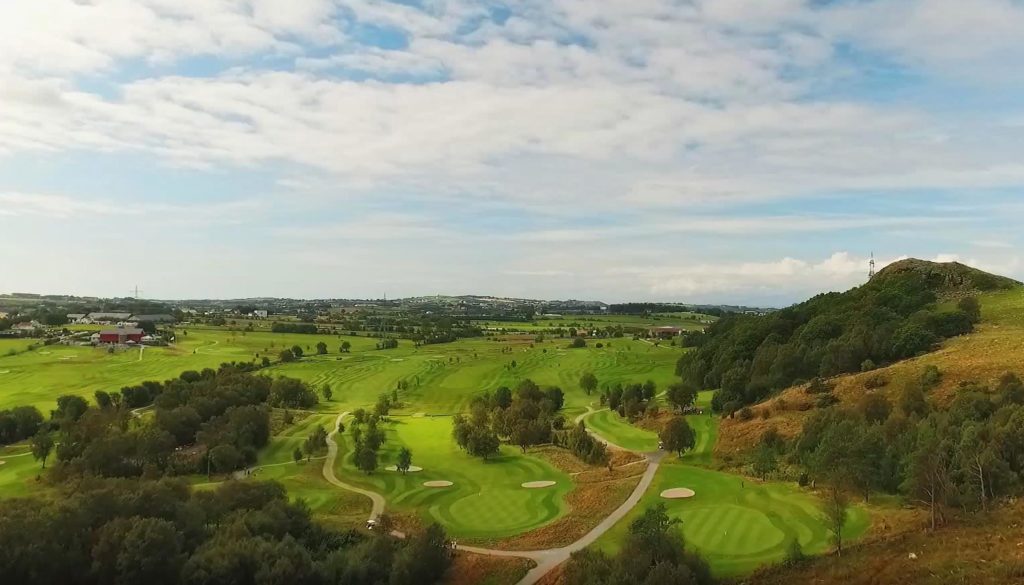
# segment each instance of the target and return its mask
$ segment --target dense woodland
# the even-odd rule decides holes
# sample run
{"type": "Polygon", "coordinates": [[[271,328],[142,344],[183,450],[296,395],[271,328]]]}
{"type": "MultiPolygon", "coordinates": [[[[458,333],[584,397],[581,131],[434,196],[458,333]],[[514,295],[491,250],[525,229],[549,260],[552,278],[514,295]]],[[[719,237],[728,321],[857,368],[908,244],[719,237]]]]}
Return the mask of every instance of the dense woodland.
{"type": "Polygon", "coordinates": [[[868,370],[930,351],[943,339],[970,332],[980,318],[980,306],[972,296],[961,299],[956,307],[938,304],[935,284],[919,272],[906,271],[882,272],[867,284],[847,292],[822,294],[807,301],[767,315],[726,315],[703,332],[690,333],[684,337],[684,345],[696,348],[678,360],[677,371],[684,383],[697,388],[718,388],[713,403],[716,410],[731,413],[745,405],[755,403],[786,387],[815,378],[868,370]]]}
{"type": "Polygon", "coordinates": [[[284,487],[276,483],[228,482],[213,491],[192,490],[184,481],[169,480],[153,481],[85,479],[59,500],[15,499],[0,501],[0,565],[5,583],[28,585],[40,584],[197,585],[408,585],[437,582],[450,564],[450,551],[443,529],[436,525],[403,541],[383,535],[367,536],[355,531],[335,532],[313,522],[304,503],[289,503],[284,487]]]}

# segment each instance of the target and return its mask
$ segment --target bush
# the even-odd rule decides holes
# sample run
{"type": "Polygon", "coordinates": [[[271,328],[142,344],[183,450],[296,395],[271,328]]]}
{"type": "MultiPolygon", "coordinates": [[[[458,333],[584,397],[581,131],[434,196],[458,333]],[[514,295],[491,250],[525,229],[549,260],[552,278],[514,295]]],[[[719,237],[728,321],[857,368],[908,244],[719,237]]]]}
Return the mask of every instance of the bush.
{"type": "Polygon", "coordinates": [[[579,336],[573,338],[573,339],[569,346],[571,348],[582,348],[586,346],[586,340],[579,336]]]}
{"type": "Polygon", "coordinates": [[[872,390],[884,387],[890,382],[887,376],[881,373],[876,373],[866,378],[864,382],[864,387],[869,390],[872,390]]]}
{"type": "Polygon", "coordinates": [[[861,372],[867,372],[878,368],[875,362],[870,359],[865,359],[861,364],[861,372]]]}
{"type": "Polygon", "coordinates": [[[787,547],[786,555],[784,561],[784,565],[790,567],[796,566],[804,562],[807,558],[799,542],[798,538],[793,538],[787,547]]]}
{"type": "Polygon", "coordinates": [[[927,391],[937,386],[941,381],[942,377],[942,373],[936,365],[927,365],[922,372],[920,380],[922,389],[927,391]]]}
{"type": "Polygon", "coordinates": [[[819,377],[814,377],[806,388],[805,393],[812,394],[831,393],[834,388],[834,384],[830,383],[819,377]]]}
{"type": "Polygon", "coordinates": [[[744,407],[738,411],[738,415],[741,421],[748,421],[753,419],[753,411],[748,407],[744,407]]]}
{"type": "Polygon", "coordinates": [[[818,396],[816,403],[817,408],[827,408],[832,406],[838,403],[840,400],[833,395],[833,394],[829,393],[818,396]]]}

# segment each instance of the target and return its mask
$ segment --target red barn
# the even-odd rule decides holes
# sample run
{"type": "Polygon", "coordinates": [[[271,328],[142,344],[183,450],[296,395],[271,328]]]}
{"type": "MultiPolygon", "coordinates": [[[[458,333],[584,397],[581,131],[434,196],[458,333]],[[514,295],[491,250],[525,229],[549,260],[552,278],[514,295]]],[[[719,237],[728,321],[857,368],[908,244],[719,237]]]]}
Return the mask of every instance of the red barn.
{"type": "Polygon", "coordinates": [[[145,332],[139,328],[119,328],[117,329],[105,330],[100,332],[99,343],[115,343],[122,344],[130,342],[140,343],[145,332]]]}

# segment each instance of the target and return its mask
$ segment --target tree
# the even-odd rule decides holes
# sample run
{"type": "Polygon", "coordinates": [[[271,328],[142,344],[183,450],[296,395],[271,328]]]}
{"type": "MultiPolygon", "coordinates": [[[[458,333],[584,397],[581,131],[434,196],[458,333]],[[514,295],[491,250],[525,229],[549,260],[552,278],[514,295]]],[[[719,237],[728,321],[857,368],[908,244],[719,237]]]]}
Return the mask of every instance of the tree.
{"type": "Polygon", "coordinates": [[[778,468],[777,456],[774,448],[767,443],[762,442],[755,451],[753,456],[752,467],[753,471],[762,481],[766,480],[768,475],[773,472],[778,468]]]}
{"type": "Polygon", "coordinates": [[[659,434],[659,438],[664,449],[675,453],[681,457],[684,452],[694,447],[696,439],[694,432],[684,417],[675,417],[667,422],[659,434]]]}
{"type": "Polygon", "coordinates": [[[374,408],[374,414],[381,418],[386,418],[391,408],[391,402],[389,397],[385,394],[381,394],[378,398],[378,400],[374,408]]]}
{"type": "Polygon", "coordinates": [[[303,349],[298,345],[294,345],[291,349],[292,353],[296,359],[300,359],[303,357],[304,353],[303,349]]]}
{"type": "Polygon", "coordinates": [[[42,468],[45,469],[46,460],[52,451],[54,446],[54,442],[51,434],[42,428],[31,438],[31,451],[35,460],[42,462],[42,468]]]}
{"type": "Polygon", "coordinates": [[[981,321],[981,305],[976,297],[965,297],[960,300],[957,305],[958,309],[968,315],[972,323],[977,323],[981,321]]]}
{"type": "Polygon", "coordinates": [[[349,353],[351,349],[351,344],[350,342],[346,340],[341,343],[340,348],[340,352],[343,353],[349,353]]]}
{"type": "Polygon", "coordinates": [[[512,391],[506,386],[502,386],[495,391],[493,399],[496,407],[503,410],[509,408],[512,403],[512,391]]]}
{"type": "Polygon", "coordinates": [[[303,445],[303,449],[307,455],[307,459],[311,458],[312,455],[320,453],[327,449],[327,433],[323,426],[319,426],[309,435],[303,445]]]}
{"type": "Polygon", "coordinates": [[[64,395],[57,398],[57,409],[51,413],[51,418],[61,422],[74,422],[78,421],[88,408],[88,403],[83,397],[72,395],[64,395]]]}
{"type": "Polygon", "coordinates": [[[927,414],[928,410],[928,404],[926,400],[920,383],[910,380],[905,383],[897,399],[897,406],[904,415],[908,417],[914,415],[923,416],[927,414]]]}
{"type": "Polygon", "coordinates": [[[843,542],[842,529],[846,522],[849,512],[849,503],[845,493],[838,484],[832,483],[827,488],[822,507],[827,523],[827,528],[830,534],[830,540],[835,547],[838,555],[842,556],[842,546],[843,542]]]}
{"type": "Polygon", "coordinates": [[[100,578],[100,582],[111,583],[144,583],[158,585],[178,584],[185,559],[183,552],[183,538],[173,522],[159,518],[136,517],[120,518],[106,524],[99,530],[97,540],[93,550],[93,569],[100,578]]]}
{"type": "Polygon", "coordinates": [[[412,454],[411,450],[403,446],[398,453],[396,468],[405,475],[410,468],[412,463],[412,454]]]}
{"type": "Polygon", "coordinates": [[[102,390],[97,390],[94,394],[95,401],[97,406],[102,409],[110,408],[113,404],[110,394],[102,390]]]}
{"type": "Polygon", "coordinates": [[[331,401],[333,396],[333,392],[329,384],[325,383],[322,388],[322,393],[326,401],[331,401]]]}
{"type": "Polygon", "coordinates": [[[295,356],[292,351],[288,349],[285,349],[280,352],[279,356],[279,360],[283,363],[287,363],[295,361],[295,356]]]}
{"type": "Polygon", "coordinates": [[[669,386],[667,390],[666,398],[673,406],[682,411],[694,404],[698,395],[697,387],[683,383],[676,383],[669,386]]]}
{"type": "Polygon", "coordinates": [[[236,470],[243,466],[245,461],[244,457],[240,451],[232,445],[228,444],[223,444],[217,446],[210,450],[208,455],[212,469],[222,473],[236,470]]]}
{"type": "Polygon", "coordinates": [[[293,452],[293,459],[297,465],[303,458],[303,453],[301,448],[297,447],[296,447],[293,452]]]}
{"type": "Polygon", "coordinates": [[[328,353],[327,344],[322,341],[316,344],[317,354],[320,355],[325,355],[328,353]]]}
{"type": "Polygon", "coordinates": [[[372,449],[367,445],[363,444],[356,450],[355,459],[356,467],[368,475],[374,472],[377,468],[378,464],[376,451],[372,449]]]}
{"type": "Polygon", "coordinates": [[[598,380],[592,372],[586,372],[581,377],[579,382],[581,389],[583,389],[587,395],[591,395],[598,385],[598,380]]]}
{"type": "Polygon", "coordinates": [[[933,414],[920,425],[917,432],[916,445],[910,454],[906,467],[907,476],[903,486],[908,495],[929,508],[930,514],[930,523],[933,531],[937,526],[941,507],[945,500],[950,485],[948,451],[941,438],[946,435],[944,424],[933,414]]]}
{"type": "Polygon", "coordinates": [[[586,347],[586,342],[584,338],[578,336],[573,338],[573,339],[569,346],[571,348],[582,348],[586,347]]]}
{"type": "Polygon", "coordinates": [[[885,421],[889,416],[892,407],[883,394],[875,392],[868,392],[861,397],[858,403],[858,408],[865,419],[870,423],[877,423],[885,421]]]}

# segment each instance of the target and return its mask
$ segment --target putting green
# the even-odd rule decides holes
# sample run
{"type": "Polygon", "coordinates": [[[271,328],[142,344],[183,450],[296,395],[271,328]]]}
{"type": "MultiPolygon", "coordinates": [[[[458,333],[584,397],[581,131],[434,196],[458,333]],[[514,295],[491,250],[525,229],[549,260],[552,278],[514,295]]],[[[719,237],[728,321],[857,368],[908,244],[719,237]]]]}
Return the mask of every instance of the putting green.
{"type": "Polygon", "coordinates": [[[499,538],[511,536],[542,526],[556,519],[566,511],[565,496],[572,487],[571,478],[542,460],[520,453],[517,448],[502,446],[500,455],[486,461],[469,456],[459,449],[451,438],[451,417],[395,417],[385,427],[387,438],[380,455],[380,466],[392,465],[401,446],[407,446],[413,452],[413,462],[425,469],[414,476],[379,471],[369,476],[357,470],[352,463],[351,436],[347,433],[338,440],[342,455],[335,472],[345,481],[383,494],[388,500],[389,508],[402,512],[417,514],[425,522],[439,522],[452,534],[461,538],[499,538]],[[531,490],[521,488],[522,483],[540,480],[557,481],[556,485],[549,489],[531,490]],[[452,481],[453,485],[443,490],[423,485],[432,481],[452,481]]]}
{"type": "MultiPolygon", "coordinates": [[[[783,560],[788,543],[796,538],[806,554],[820,554],[829,550],[828,533],[817,498],[793,486],[779,483],[759,483],[741,477],[681,463],[663,463],[652,485],[635,510],[598,541],[599,548],[610,551],[617,550],[627,534],[629,523],[647,508],[663,502],[671,517],[679,519],[686,544],[706,557],[716,575],[727,576],[746,573],[760,566],[783,560]],[[666,500],[660,497],[661,491],[684,486],[695,490],[695,498],[666,500]]],[[[868,512],[854,506],[844,530],[844,538],[853,539],[863,534],[869,525],[868,512]]]]}

